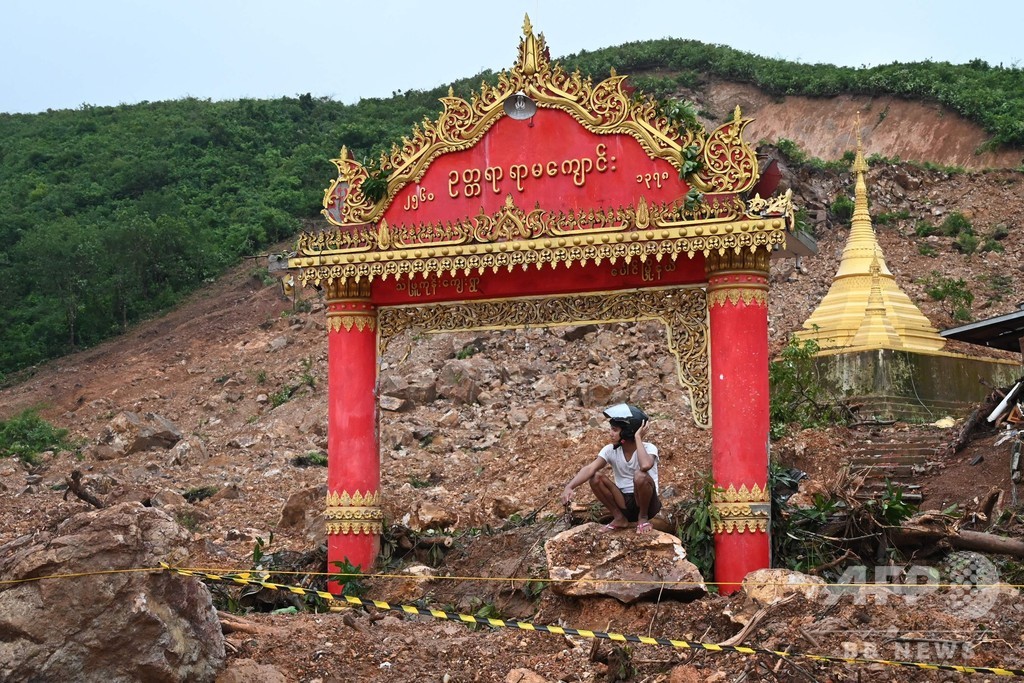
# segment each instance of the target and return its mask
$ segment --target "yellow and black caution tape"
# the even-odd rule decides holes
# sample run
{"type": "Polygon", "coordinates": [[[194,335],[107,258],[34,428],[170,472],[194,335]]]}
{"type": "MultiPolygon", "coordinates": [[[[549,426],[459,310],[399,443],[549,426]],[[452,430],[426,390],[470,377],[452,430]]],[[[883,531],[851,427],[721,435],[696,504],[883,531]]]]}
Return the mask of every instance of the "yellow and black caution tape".
{"type": "Polygon", "coordinates": [[[683,649],[705,650],[711,652],[772,655],[781,658],[799,658],[832,663],[873,664],[933,671],[951,671],[970,674],[979,673],[1011,677],[1024,677],[1024,669],[996,667],[976,667],[960,665],[846,657],[782,651],[741,646],[722,645],[692,641],[595,631],[548,625],[539,625],[521,621],[490,618],[479,618],[472,615],[420,608],[413,605],[392,605],[384,601],[366,600],[353,596],[341,595],[255,579],[248,572],[222,575],[193,570],[175,568],[161,561],[161,566],[164,570],[183,575],[201,578],[211,581],[244,585],[258,585],[268,589],[285,591],[302,596],[315,595],[327,601],[335,601],[416,615],[430,616],[435,618],[503,628],[515,628],[523,630],[631,643],[666,646],[683,649]]]}

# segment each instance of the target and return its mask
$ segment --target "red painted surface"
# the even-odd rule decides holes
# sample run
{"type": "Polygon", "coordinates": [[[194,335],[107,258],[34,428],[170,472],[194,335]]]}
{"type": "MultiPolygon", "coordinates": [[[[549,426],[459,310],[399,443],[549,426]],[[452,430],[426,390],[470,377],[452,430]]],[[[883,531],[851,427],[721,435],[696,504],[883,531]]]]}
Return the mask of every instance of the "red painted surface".
{"type": "MultiPolygon", "coordinates": [[[[380,475],[378,420],[375,390],[377,375],[376,329],[367,325],[361,332],[355,325],[349,330],[328,331],[328,489],[330,493],[367,494],[379,493],[380,475]]],[[[338,571],[336,563],[345,560],[368,572],[372,570],[379,548],[379,536],[375,534],[328,534],[328,571],[338,571]]],[[[373,314],[374,308],[366,301],[332,301],[327,303],[329,320],[332,313],[373,314]]],[[[333,582],[328,589],[340,593],[340,586],[333,582]]]]}
{"type": "Polygon", "coordinates": [[[372,285],[372,301],[379,306],[435,303],[442,301],[487,299],[620,290],[649,287],[662,287],[684,284],[703,284],[705,279],[703,254],[691,258],[684,255],[674,260],[663,258],[660,262],[650,257],[644,262],[634,258],[628,265],[621,258],[615,264],[605,261],[596,266],[591,262],[585,267],[579,264],[554,268],[546,265],[540,269],[532,267],[524,271],[520,267],[510,272],[502,269],[496,273],[489,271],[479,274],[432,277],[428,278],[375,280],[372,285]]]}
{"type": "Polygon", "coordinates": [[[411,184],[400,190],[383,216],[390,226],[428,224],[476,216],[482,212],[492,214],[502,207],[510,194],[517,206],[530,211],[538,204],[542,209],[569,211],[634,206],[641,195],[650,203],[669,203],[684,196],[689,188],[672,165],[662,159],[651,159],[635,138],[624,134],[599,135],[586,130],[565,111],[541,108],[532,120],[520,121],[505,117],[500,118],[473,148],[443,155],[432,162],[419,182],[411,184]]]}
{"type": "MultiPolygon", "coordinates": [[[[735,304],[729,301],[709,308],[711,343],[712,470],[716,487],[740,489],[743,484],[749,489],[755,484],[763,489],[767,485],[769,412],[767,307],[757,302],[745,303],[739,298],[735,304]]],[[[724,595],[739,590],[743,577],[749,572],[770,566],[770,547],[768,533],[747,531],[715,534],[716,578],[724,595]]],[[[723,272],[709,277],[709,293],[724,285],[736,285],[745,282],[765,284],[765,276],[749,273],[723,272]]]]}
{"type": "MultiPolygon", "coordinates": [[[[541,108],[531,120],[517,121],[504,116],[470,149],[444,154],[431,161],[420,180],[399,190],[382,217],[391,227],[441,224],[497,213],[510,197],[518,209],[569,213],[637,206],[641,197],[650,205],[680,201],[689,189],[671,163],[651,158],[636,139],[626,134],[600,135],[589,131],[564,111],[541,108]]],[[[763,304],[738,302],[710,308],[713,469],[717,487],[767,486],[768,360],[767,311],[763,304]]],[[[329,306],[394,306],[459,300],[496,299],[705,283],[703,256],[655,260],[536,268],[424,278],[374,280],[370,302],[332,302],[329,306]]],[[[376,404],[376,338],[372,330],[329,332],[329,487],[332,492],[377,493],[380,483],[376,404]]],[[[725,593],[735,592],[747,572],[770,565],[769,535],[759,532],[716,534],[716,577],[725,593]]],[[[345,558],[369,571],[380,547],[378,535],[332,534],[329,538],[328,562],[345,558]]],[[[719,273],[711,278],[710,288],[749,274],[719,273]]],[[[581,230],[564,239],[601,239],[595,230],[581,230]]]]}

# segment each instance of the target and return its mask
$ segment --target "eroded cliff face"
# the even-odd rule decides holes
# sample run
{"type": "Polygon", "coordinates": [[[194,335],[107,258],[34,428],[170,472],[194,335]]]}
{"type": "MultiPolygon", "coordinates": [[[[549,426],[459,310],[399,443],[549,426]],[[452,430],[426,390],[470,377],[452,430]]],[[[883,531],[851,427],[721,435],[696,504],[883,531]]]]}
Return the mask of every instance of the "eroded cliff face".
{"type": "Polygon", "coordinates": [[[940,105],[889,97],[842,95],[829,98],[813,98],[794,96],[780,98],[769,95],[751,85],[712,80],[702,91],[682,94],[699,104],[701,109],[715,115],[715,121],[704,121],[711,129],[731,116],[736,106],[740,106],[743,115],[754,119],[743,135],[752,145],[763,139],[773,142],[786,138],[794,141],[810,156],[833,161],[856,146],[856,113],[861,115],[860,131],[866,156],[879,154],[888,158],[898,157],[904,161],[927,162],[943,166],[959,166],[970,169],[995,168],[1017,168],[1024,164],[1024,149],[987,149],[986,143],[990,136],[979,126],[940,105]]]}

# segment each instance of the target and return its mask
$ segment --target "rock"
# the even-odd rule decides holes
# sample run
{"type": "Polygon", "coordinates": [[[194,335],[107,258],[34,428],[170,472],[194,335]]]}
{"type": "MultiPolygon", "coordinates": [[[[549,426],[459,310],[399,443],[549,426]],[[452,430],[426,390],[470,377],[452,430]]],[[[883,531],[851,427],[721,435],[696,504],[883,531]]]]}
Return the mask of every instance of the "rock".
{"type": "Polygon", "coordinates": [[[415,531],[420,532],[429,529],[442,529],[453,526],[457,520],[454,510],[448,507],[430,502],[425,501],[420,503],[410,519],[408,526],[415,531]]]}
{"type": "Polygon", "coordinates": [[[504,679],[505,683],[550,683],[548,679],[527,668],[517,668],[510,671],[504,679]]]}
{"type": "Polygon", "coordinates": [[[261,439],[260,435],[252,434],[242,434],[235,438],[231,439],[226,443],[228,447],[240,449],[247,449],[259,443],[261,439]]]}
{"type": "Polygon", "coordinates": [[[495,372],[493,364],[485,358],[479,357],[449,360],[442,366],[437,379],[437,391],[439,396],[450,399],[457,404],[469,404],[476,403],[481,391],[481,385],[488,378],[494,376],[495,372]]]}
{"type": "Polygon", "coordinates": [[[169,449],[181,440],[182,434],[173,423],[161,416],[151,413],[141,414],[127,411],[119,414],[106,426],[97,443],[108,446],[120,454],[127,455],[138,452],[156,449],[169,449]]]}
{"type": "Polygon", "coordinates": [[[249,683],[253,681],[258,681],[262,683],[288,683],[288,679],[282,672],[272,665],[261,664],[251,659],[233,659],[229,665],[216,679],[215,683],[249,683]]]}
{"type": "Polygon", "coordinates": [[[328,491],[327,484],[321,484],[292,494],[285,503],[277,527],[284,528],[302,526],[304,530],[306,538],[315,544],[326,543],[325,511],[324,507],[328,491]]]}
{"type": "Polygon", "coordinates": [[[384,395],[379,398],[380,409],[392,412],[400,412],[411,407],[411,405],[408,400],[397,397],[384,395]]]}
{"type": "Polygon", "coordinates": [[[236,500],[242,497],[242,494],[237,484],[231,484],[220,489],[208,499],[211,504],[226,500],[236,500]]]}
{"type": "Polygon", "coordinates": [[[581,404],[585,408],[593,408],[603,406],[607,406],[611,401],[611,397],[618,387],[613,385],[602,382],[592,382],[579,387],[579,396],[581,404]]]}
{"type": "Polygon", "coordinates": [[[414,366],[405,374],[401,375],[396,372],[389,372],[381,376],[379,383],[379,394],[391,396],[409,401],[415,405],[425,405],[433,402],[437,397],[437,389],[434,371],[427,366],[414,366]]]}
{"type": "Polygon", "coordinates": [[[742,583],[743,589],[747,596],[752,598],[762,605],[769,605],[779,601],[788,595],[796,593],[801,594],[809,600],[814,600],[824,595],[824,587],[828,583],[821,578],[786,569],[761,569],[749,573],[745,576],[742,583]]]}
{"type": "Polygon", "coordinates": [[[492,501],[491,506],[491,512],[496,518],[505,519],[516,513],[521,504],[512,496],[499,496],[492,501]]]}
{"type": "Polygon", "coordinates": [[[429,586],[436,573],[432,568],[420,564],[416,564],[405,568],[399,577],[389,583],[389,600],[396,604],[406,604],[414,602],[424,597],[429,586]]]}
{"type": "Polygon", "coordinates": [[[590,323],[589,325],[569,326],[562,328],[562,332],[561,336],[564,341],[577,341],[583,339],[588,334],[598,332],[598,326],[590,323]]]}
{"type": "Polygon", "coordinates": [[[162,508],[184,507],[189,505],[188,501],[182,495],[175,491],[168,489],[164,489],[150,497],[150,503],[153,507],[162,508]]]}
{"type": "Polygon", "coordinates": [[[704,671],[691,665],[679,665],[671,669],[666,683],[704,683],[705,679],[704,671]]]}
{"type": "Polygon", "coordinates": [[[225,662],[224,639],[209,591],[198,579],[162,572],[95,573],[115,568],[155,567],[163,560],[172,564],[185,561],[191,535],[163,511],[129,503],[74,515],[52,532],[41,530],[0,547],[0,580],[11,581],[74,571],[79,575],[72,581],[44,580],[14,584],[0,593],[0,680],[91,680],[111,683],[133,681],[213,681],[225,662]]]}
{"type": "Polygon", "coordinates": [[[589,523],[569,529],[549,539],[545,544],[550,578],[557,580],[551,585],[554,593],[569,596],[607,595],[628,604],[653,596],[686,600],[696,599],[706,593],[704,580],[696,566],[685,559],[686,555],[678,537],[655,530],[647,534],[637,534],[630,528],[619,531],[603,531],[601,524],[589,523]]]}
{"type": "Polygon", "coordinates": [[[527,411],[520,407],[516,407],[509,410],[506,416],[507,421],[510,427],[517,429],[528,423],[530,418],[527,411]]]}
{"type": "Polygon", "coordinates": [[[171,448],[165,461],[167,466],[177,466],[189,464],[196,464],[198,459],[204,460],[209,456],[203,441],[197,437],[186,437],[179,441],[171,448]]]}

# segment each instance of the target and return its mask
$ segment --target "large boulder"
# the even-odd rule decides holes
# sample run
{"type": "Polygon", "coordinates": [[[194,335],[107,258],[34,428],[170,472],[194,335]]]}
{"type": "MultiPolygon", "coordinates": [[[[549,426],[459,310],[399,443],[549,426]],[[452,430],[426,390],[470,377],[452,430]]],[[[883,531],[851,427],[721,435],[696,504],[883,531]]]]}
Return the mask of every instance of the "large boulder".
{"type": "Polygon", "coordinates": [[[176,445],[183,438],[180,430],[169,420],[159,415],[151,413],[137,413],[126,411],[117,415],[104,429],[93,448],[96,459],[110,459],[114,457],[155,449],[167,450],[176,445]]]}
{"type": "Polygon", "coordinates": [[[704,580],[696,566],[686,560],[686,553],[678,538],[670,534],[657,531],[637,535],[632,528],[605,532],[603,525],[591,523],[572,528],[553,537],[545,543],[549,575],[553,579],[552,590],[557,594],[569,596],[587,596],[602,595],[614,597],[627,605],[652,596],[670,599],[692,600],[707,594],[704,580]]]}
{"type": "Polygon", "coordinates": [[[191,535],[163,511],[132,502],[72,516],[53,532],[43,531],[0,545],[0,680],[98,681],[115,683],[144,680],[150,682],[213,681],[225,662],[224,638],[208,589],[199,580],[165,572],[130,571],[158,566],[161,560],[173,563],[185,561],[191,535]]]}
{"type": "Polygon", "coordinates": [[[317,486],[298,491],[290,495],[283,508],[278,524],[278,528],[287,528],[300,527],[308,540],[315,545],[327,543],[326,532],[325,503],[329,489],[325,483],[317,486]]]}

